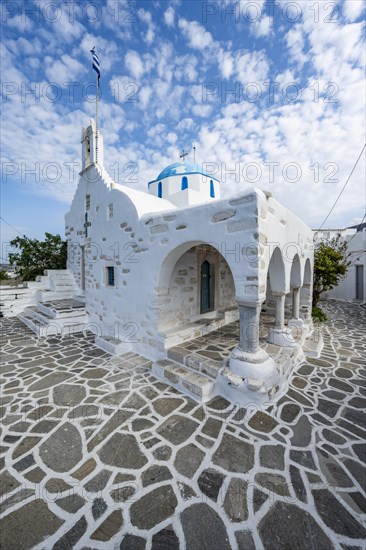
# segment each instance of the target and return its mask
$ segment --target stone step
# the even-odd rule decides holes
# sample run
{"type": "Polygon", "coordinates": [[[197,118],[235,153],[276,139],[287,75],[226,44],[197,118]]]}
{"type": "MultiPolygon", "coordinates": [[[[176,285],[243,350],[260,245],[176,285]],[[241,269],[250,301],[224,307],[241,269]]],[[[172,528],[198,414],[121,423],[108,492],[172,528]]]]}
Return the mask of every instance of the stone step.
{"type": "Polygon", "coordinates": [[[61,335],[61,327],[52,325],[48,325],[48,324],[41,321],[34,316],[27,313],[17,314],[18,319],[20,320],[38,336],[38,337],[54,335],[61,335]]]}
{"type": "Polygon", "coordinates": [[[126,353],[131,350],[131,346],[122,341],[117,339],[113,337],[104,336],[100,337],[96,336],[95,340],[95,344],[98,348],[111,354],[117,356],[126,353]]]}
{"type": "Polygon", "coordinates": [[[85,322],[76,322],[68,320],[62,324],[56,320],[52,320],[51,322],[44,322],[37,318],[26,313],[16,315],[22,322],[27,326],[39,337],[46,337],[54,335],[65,337],[67,337],[84,331],[87,326],[85,322]]]}
{"type": "Polygon", "coordinates": [[[37,296],[37,300],[40,302],[44,302],[65,299],[72,299],[79,290],[77,288],[76,292],[74,289],[67,291],[55,291],[47,289],[47,290],[38,291],[37,296]]]}
{"type": "Polygon", "coordinates": [[[203,403],[208,401],[213,397],[215,385],[214,381],[201,373],[193,372],[187,368],[167,360],[162,360],[158,361],[155,361],[152,366],[152,374],[166,383],[174,387],[181,392],[188,395],[196,401],[203,403]]]}
{"type": "Polygon", "coordinates": [[[162,331],[161,335],[163,339],[165,349],[169,349],[187,341],[201,337],[221,328],[225,326],[229,323],[235,322],[238,318],[238,310],[229,310],[224,312],[222,311],[218,312],[215,317],[203,317],[198,320],[181,327],[175,327],[166,329],[162,331]]]}
{"type": "Polygon", "coordinates": [[[52,285],[54,293],[55,292],[63,292],[61,293],[68,292],[73,292],[74,294],[78,291],[78,287],[77,286],[72,284],[68,285],[59,284],[55,285],[56,284],[52,285]]]}
{"type": "Polygon", "coordinates": [[[66,275],[73,276],[71,272],[67,269],[49,269],[44,271],[44,275],[47,276],[61,276],[66,275]]]}
{"type": "Polygon", "coordinates": [[[62,303],[65,301],[55,301],[39,303],[37,305],[38,311],[45,314],[48,317],[55,319],[70,318],[70,317],[81,318],[85,318],[85,304],[80,302],[80,307],[71,308],[73,307],[58,308],[54,305],[58,302],[62,303]]]}
{"type": "Polygon", "coordinates": [[[203,355],[198,354],[179,346],[175,346],[167,350],[167,358],[187,368],[194,372],[198,372],[215,381],[220,370],[223,366],[224,362],[223,360],[219,361],[204,357],[203,355]]]}
{"type": "Polygon", "coordinates": [[[33,305],[35,306],[30,306],[26,307],[24,311],[21,315],[25,315],[30,318],[34,319],[41,323],[46,324],[47,324],[53,320],[52,316],[51,316],[47,313],[43,312],[39,310],[37,305],[33,305]]]}

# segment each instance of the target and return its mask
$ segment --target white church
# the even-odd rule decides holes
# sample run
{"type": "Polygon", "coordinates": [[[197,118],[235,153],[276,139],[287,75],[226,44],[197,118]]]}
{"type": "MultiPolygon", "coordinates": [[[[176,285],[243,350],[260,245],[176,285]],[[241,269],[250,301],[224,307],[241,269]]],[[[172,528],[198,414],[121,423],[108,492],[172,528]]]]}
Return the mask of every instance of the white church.
{"type": "Polygon", "coordinates": [[[267,402],[278,398],[285,389],[292,368],[308,354],[317,355],[323,342],[313,329],[311,318],[313,266],[313,233],[309,227],[275,200],[270,193],[255,189],[244,189],[231,198],[221,199],[220,181],[207,174],[198,163],[176,162],[165,168],[142,192],[116,183],[108,175],[103,162],[103,137],[92,118],[89,127],[82,130],[82,172],[70,210],[65,216],[68,247],[67,271],[50,271],[35,284],[48,287],[37,291],[37,304],[17,316],[41,336],[93,331],[97,346],[117,356],[133,352],[151,360],[154,375],[200,402],[207,401],[217,394],[239,403],[267,402]]]}
{"type": "Polygon", "coordinates": [[[282,389],[291,370],[269,355],[259,339],[262,309],[273,312],[273,325],[268,327],[267,343],[277,351],[287,347],[287,356],[295,349],[297,357],[302,344],[309,343],[311,332],[311,307],[313,264],[313,235],[310,228],[267,193],[254,189],[246,189],[227,199],[220,199],[220,182],[204,172],[199,164],[188,162],[172,163],[148,184],[144,193],[116,183],[106,173],[103,162],[103,137],[99,132],[97,144],[95,123],[91,119],[90,126],[82,131],[82,169],[79,182],[70,210],[66,215],[66,232],[69,248],[68,269],[76,280],[80,294],[84,295],[88,326],[95,333],[98,346],[117,354],[133,351],[153,360],[153,373],[184,392],[203,401],[219,393],[236,400],[270,399],[282,389]],[[210,361],[187,352],[186,344],[238,320],[240,324],[238,341],[220,368],[214,368],[210,361]],[[289,312],[286,322],[285,310],[289,312]]]}

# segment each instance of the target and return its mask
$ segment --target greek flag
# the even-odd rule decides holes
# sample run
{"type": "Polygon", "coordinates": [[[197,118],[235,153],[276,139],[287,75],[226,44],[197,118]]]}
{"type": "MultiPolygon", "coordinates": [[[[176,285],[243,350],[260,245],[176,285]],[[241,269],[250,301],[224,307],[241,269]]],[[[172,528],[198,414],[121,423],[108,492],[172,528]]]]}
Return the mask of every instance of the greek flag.
{"type": "Polygon", "coordinates": [[[99,61],[99,57],[95,49],[95,45],[90,52],[92,53],[93,63],[93,68],[96,72],[98,76],[98,82],[99,84],[100,76],[100,70],[99,61]]]}

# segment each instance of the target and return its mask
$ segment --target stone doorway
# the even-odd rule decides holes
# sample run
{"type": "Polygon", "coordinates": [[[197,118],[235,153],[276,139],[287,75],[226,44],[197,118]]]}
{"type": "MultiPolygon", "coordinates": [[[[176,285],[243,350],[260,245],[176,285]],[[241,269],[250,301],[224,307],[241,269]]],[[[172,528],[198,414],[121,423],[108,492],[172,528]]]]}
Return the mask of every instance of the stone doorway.
{"type": "Polygon", "coordinates": [[[214,306],[214,272],[210,263],[206,260],[201,264],[201,268],[200,272],[201,274],[200,287],[200,312],[203,313],[213,310],[214,306]]]}
{"type": "Polygon", "coordinates": [[[356,265],[356,300],[358,300],[363,301],[364,297],[363,288],[364,268],[364,265],[356,265]]]}

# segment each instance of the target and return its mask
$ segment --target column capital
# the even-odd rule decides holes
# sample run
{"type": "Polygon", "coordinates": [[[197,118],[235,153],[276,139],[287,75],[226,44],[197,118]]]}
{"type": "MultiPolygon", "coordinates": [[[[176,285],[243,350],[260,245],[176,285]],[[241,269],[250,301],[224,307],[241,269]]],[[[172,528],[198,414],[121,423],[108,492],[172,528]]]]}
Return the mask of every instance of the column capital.
{"type": "Polygon", "coordinates": [[[272,291],[272,295],[275,297],[280,297],[284,296],[289,292],[283,291],[272,291]]]}

